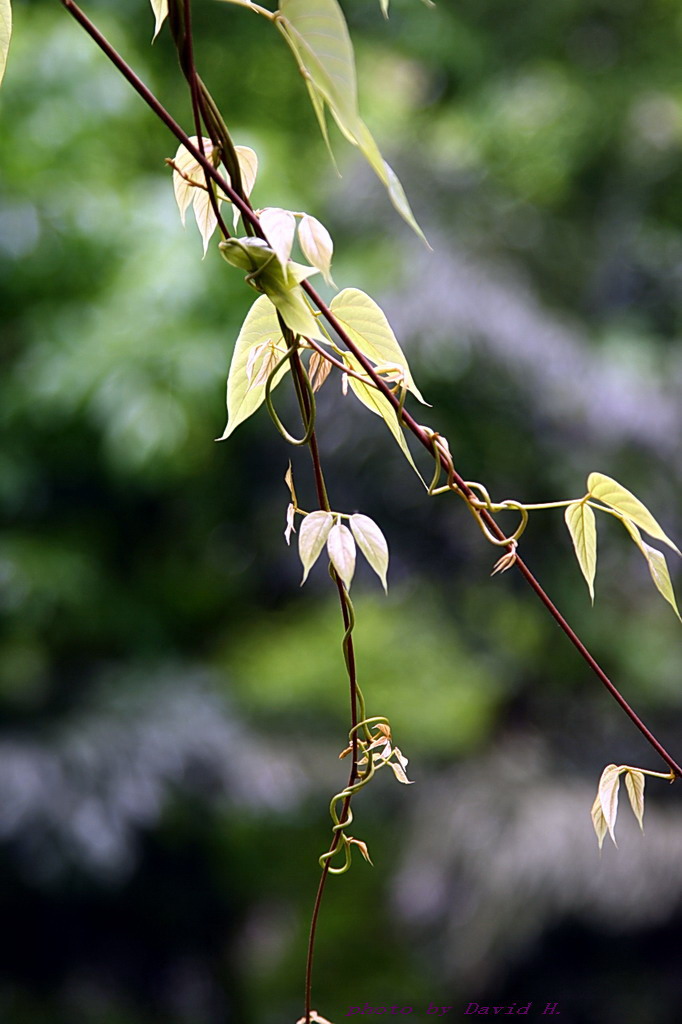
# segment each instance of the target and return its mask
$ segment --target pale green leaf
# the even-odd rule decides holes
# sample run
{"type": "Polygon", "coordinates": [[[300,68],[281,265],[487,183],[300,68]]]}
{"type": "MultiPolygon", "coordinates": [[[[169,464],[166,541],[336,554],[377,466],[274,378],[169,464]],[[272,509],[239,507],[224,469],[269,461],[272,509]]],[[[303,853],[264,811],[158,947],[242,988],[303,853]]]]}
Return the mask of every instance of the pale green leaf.
{"type": "Polygon", "coordinates": [[[258,168],[258,158],[256,152],[249,147],[238,145],[234,147],[238,160],[240,171],[242,186],[245,195],[249,197],[255,184],[258,168]]]}
{"type": "Polygon", "coordinates": [[[398,178],[383,158],[369,130],[360,117],[357,98],[357,85],[354,52],[343,13],[337,0],[281,0],[277,26],[291,49],[306,83],[322,133],[328,146],[324,109],[326,104],[343,135],[361,151],[388,191],[390,199],[397,211],[419,235],[428,244],[412,213],[398,178]]]}
{"type": "Polygon", "coordinates": [[[428,249],[433,249],[415,217],[403,187],[396,173],[388,163],[384,161],[386,178],[385,182],[390,200],[395,209],[403,219],[415,232],[422,240],[428,249]]]}
{"type": "Polygon", "coordinates": [[[227,262],[251,275],[255,275],[266,265],[275,261],[275,255],[264,240],[258,238],[246,237],[240,239],[232,238],[221,242],[219,248],[222,256],[227,262]]]}
{"type": "MultiPolygon", "coordinates": [[[[396,411],[386,397],[382,394],[371,384],[367,384],[353,376],[349,376],[348,380],[351,389],[362,404],[371,411],[383,419],[400,447],[409,463],[420,478],[424,482],[414,461],[406,441],[402,427],[399,422],[396,411]]],[[[363,372],[359,362],[350,352],[344,352],[343,357],[345,362],[350,368],[359,372],[363,372]]]]}
{"type": "Polygon", "coordinates": [[[168,14],[168,0],[151,0],[151,5],[155,18],[155,29],[153,39],[154,40],[158,34],[168,14]]]}
{"type": "Polygon", "coordinates": [[[4,76],[6,65],[12,30],[12,15],[11,0],[0,0],[0,84],[4,76]]]}
{"type": "MultiPolygon", "coordinates": [[[[197,225],[202,238],[204,256],[217,224],[217,219],[206,183],[206,176],[204,170],[195,158],[184,146],[180,145],[174,157],[173,184],[175,196],[183,225],[185,224],[186,209],[192,204],[197,225]]],[[[209,159],[215,150],[211,138],[203,138],[200,145],[199,138],[194,136],[189,139],[198,149],[202,149],[209,159]]],[[[216,200],[219,209],[223,194],[219,190],[216,200]]]]}
{"type": "Polygon", "coordinates": [[[294,483],[291,461],[289,461],[287,471],[285,475],[284,480],[289,490],[291,498],[291,502],[297,507],[297,498],[294,483]]]}
{"type": "MultiPolygon", "coordinates": [[[[237,426],[252,415],[264,401],[265,393],[265,382],[253,387],[247,373],[247,366],[252,349],[270,343],[278,348],[283,356],[286,351],[275,307],[266,296],[261,296],[255,301],[245,319],[236,343],[229,370],[227,385],[227,403],[228,419],[226,428],[219,440],[224,440],[230,436],[237,426]]],[[[277,373],[273,382],[273,388],[277,385],[289,368],[289,364],[287,360],[277,373]]]]}
{"type": "MultiPolygon", "coordinates": [[[[242,187],[244,193],[247,198],[250,196],[256,180],[258,168],[258,157],[254,150],[249,147],[236,145],[235,150],[239,164],[242,187]]],[[[239,209],[235,204],[233,207],[233,227],[236,229],[241,214],[239,209]]],[[[223,172],[231,184],[230,175],[225,168],[223,172]]],[[[227,200],[227,196],[222,197],[227,200]]]]}
{"type": "MultiPolygon", "coordinates": [[[[205,176],[203,170],[194,157],[184,146],[180,144],[174,157],[173,183],[174,193],[183,225],[185,224],[185,216],[187,208],[191,204],[198,189],[197,186],[205,186],[205,176]]],[[[211,139],[203,139],[205,152],[210,153],[212,149],[211,139]]],[[[194,145],[198,146],[197,136],[189,139],[194,145]]]]}
{"type": "Polygon", "coordinates": [[[300,66],[306,69],[316,87],[336,116],[340,117],[350,133],[356,136],[359,119],[357,103],[357,85],[353,47],[342,10],[336,0],[281,0],[279,26],[283,31],[300,66]]]}
{"type": "Polygon", "coordinates": [[[370,565],[380,578],[385,591],[387,591],[387,582],[386,577],[389,560],[388,546],[384,536],[377,524],[368,516],[360,514],[355,514],[350,516],[350,527],[358,546],[370,565]]]}
{"type": "Polygon", "coordinates": [[[327,549],[331,563],[348,590],[355,570],[356,552],[355,542],[351,531],[344,525],[336,522],[329,532],[327,540],[327,549]]]}
{"type": "Polygon", "coordinates": [[[624,519],[623,523],[626,528],[645,558],[654,584],[666,601],[670,604],[677,615],[682,620],[676,601],[666,559],[663,553],[652,547],[643,540],[637,527],[629,519],[624,519]]]}
{"type": "Polygon", "coordinates": [[[325,114],[325,107],[323,98],[317,90],[309,75],[301,68],[301,72],[305,80],[308,93],[323,139],[331,161],[336,171],[340,175],[329,137],[325,114]]]}
{"type": "Polygon", "coordinates": [[[567,507],[565,513],[565,521],[569,531],[580,567],[587,583],[592,602],[594,602],[594,582],[596,570],[597,552],[596,518],[591,507],[584,502],[577,502],[567,507]]]}
{"type": "Polygon", "coordinates": [[[594,829],[597,836],[600,850],[602,849],[604,839],[608,831],[608,827],[603,812],[599,793],[598,793],[593,804],[591,811],[591,817],[594,829]]]}
{"type": "Polygon", "coordinates": [[[287,508],[286,523],[284,534],[286,542],[289,546],[292,532],[296,532],[295,525],[295,507],[293,503],[289,503],[287,508]]]}
{"type": "Polygon", "coordinates": [[[304,572],[301,585],[305,582],[309,572],[319,556],[335,523],[331,512],[321,511],[316,511],[305,516],[299,529],[299,555],[303,566],[304,572]]]}
{"type": "Polygon", "coordinates": [[[328,231],[320,221],[305,213],[299,222],[298,236],[301,249],[306,259],[321,272],[325,280],[331,287],[334,283],[330,271],[333,252],[333,241],[328,231]]]}
{"type": "Polygon", "coordinates": [[[679,549],[667,535],[643,503],[628,490],[611,478],[603,474],[594,472],[589,475],[587,482],[588,490],[591,497],[595,498],[619,512],[651,536],[662,541],[674,550],[678,555],[682,555],[679,549]]]}
{"type": "Polygon", "coordinates": [[[265,208],[258,213],[261,225],[270,246],[275,252],[284,271],[290,256],[296,231],[296,219],[291,212],[280,208],[265,208]]]}
{"type": "Polygon", "coordinates": [[[311,308],[299,286],[301,281],[318,272],[315,268],[306,267],[291,261],[284,270],[273,250],[260,238],[227,239],[218,245],[224,259],[234,266],[247,271],[246,281],[256,289],[264,292],[279,311],[288,327],[296,334],[325,342],[329,339],[321,332],[311,308]]]}
{"type": "Polygon", "coordinates": [[[330,308],[359,349],[375,364],[381,366],[397,366],[402,370],[405,387],[423,403],[426,404],[412,377],[407,360],[395,336],[385,315],[377,303],[361,290],[354,288],[347,288],[333,298],[330,308]]]}
{"type": "Polygon", "coordinates": [[[639,771],[629,769],[624,773],[626,787],[632,809],[639,824],[641,830],[643,831],[644,796],[645,778],[643,773],[639,771]]]}
{"type": "MultiPolygon", "coordinates": [[[[193,200],[193,208],[197,225],[201,234],[203,246],[203,253],[205,257],[207,251],[209,242],[217,226],[217,219],[210,196],[208,191],[203,189],[196,189],[193,200]]],[[[216,203],[220,208],[220,200],[216,198],[216,203]]]]}
{"type": "Polygon", "coordinates": [[[332,363],[317,352],[313,352],[308,368],[308,372],[313,392],[317,392],[322,386],[330,374],[332,367],[332,363]]]}
{"type": "Polygon", "coordinates": [[[380,4],[382,13],[384,18],[388,19],[389,13],[389,6],[390,0],[380,0],[380,4]]]}
{"type": "Polygon", "coordinates": [[[599,797],[606,825],[613,841],[616,846],[614,829],[616,821],[618,805],[618,796],[621,768],[611,763],[603,770],[599,783],[599,797]]]}

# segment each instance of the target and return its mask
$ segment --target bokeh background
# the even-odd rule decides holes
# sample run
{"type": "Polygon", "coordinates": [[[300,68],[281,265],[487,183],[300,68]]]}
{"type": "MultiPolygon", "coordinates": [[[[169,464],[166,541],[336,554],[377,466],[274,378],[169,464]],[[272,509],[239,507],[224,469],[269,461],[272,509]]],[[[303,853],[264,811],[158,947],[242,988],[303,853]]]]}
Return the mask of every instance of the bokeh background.
{"type": "MultiPolygon", "coordinates": [[[[322,565],[299,591],[300,565],[282,537],[288,495],[282,479],[290,456],[302,505],[314,507],[309,465],[281,440],[262,411],[223,445],[225,372],[251,294],[212,248],[204,262],[195,226],[181,229],[164,160],[176,145],[55,0],[15,0],[15,35],[0,99],[0,304],[2,308],[0,498],[0,838],[1,895],[0,1017],[4,1024],[292,1024],[301,1014],[304,952],[320,854],[329,844],[328,797],[345,779],[346,696],[337,603],[322,565]]],[[[337,285],[363,287],[386,309],[431,408],[420,415],[449,438],[460,473],[485,482],[493,495],[536,502],[582,495],[588,471],[606,471],[637,492],[679,541],[682,474],[682,14],[676,0],[441,0],[433,11],[414,0],[394,0],[388,23],[368,0],[344,3],[356,46],[363,114],[401,177],[435,251],[429,254],[395,215],[375,178],[337,133],[332,134],[342,178],[331,168],[290,53],[267,24],[239,7],[202,0],[195,4],[196,56],[238,143],[256,148],[262,165],[253,201],[313,212],[335,236],[337,285]]],[[[429,1003],[452,1006],[448,1019],[462,1019],[466,1004],[557,1003],[565,1024],[669,1024],[682,1007],[682,805],[677,787],[649,781],[644,839],[625,805],[618,826],[619,847],[598,854],[589,816],[599,774],[607,762],[663,767],[514,573],[489,579],[495,553],[454,498],[429,499],[380,421],[343,396],[333,376],[320,396],[319,434],[333,505],[375,517],[392,547],[389,597],[362,568],[354,584],[360,676],[371,714],[388,714],[416,785],[381,777],[357,800],[355,834],[368,842],[376,867],[359,863],[329,886],[319,932],[314,1005],[334,1022],[359,1003],[411,1006],[418,1021],[429,1003]]],[[[592,610],[560,513],[536,513],[523,540],[526,559],[610,674],[677,758],[682,756],[681,626],[651,584],[645,563],[615,522],[602,520],[596,606],[592,610]]],[[[147,0],[91,0],[85,8],[184,125],[192,125],[167,32],[150,48],[153,21],[147,0]]],[[[283,416],[295,409],[281,388],[283,416]]]]}

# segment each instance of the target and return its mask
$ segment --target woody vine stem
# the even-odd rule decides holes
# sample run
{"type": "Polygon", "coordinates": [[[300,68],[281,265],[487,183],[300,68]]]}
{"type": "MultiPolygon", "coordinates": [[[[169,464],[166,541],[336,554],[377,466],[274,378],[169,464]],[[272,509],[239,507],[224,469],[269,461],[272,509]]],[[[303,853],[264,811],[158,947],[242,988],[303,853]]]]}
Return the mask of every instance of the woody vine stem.
{"type": "MultiPolygon", "coordinates": [[[[335,355],[302,331],[297,331],[278,308],[277,315],[285,348],[265,377],[263,398],[280,432],[292,443],[309,449],[319,510],[329,529],[333,521],[339,530],[341,515],[331,510],[315,429],[315,395],[310,373],[301,357],[302,351],[313,349],[318,357],[376,392],[393,410],[401,431],[409,431],[434,459],[435,471],[429,494],[451,492],[461,498],[489,541],[504,550],[495,571],[518,570],[582,658],[669,768],[663,778],[682,778],[682,768],[646,726],[577,635],[519,555],[517,546],[531,507],[512,501],[493,503],[483,485],[467,481],[457,472],[447,442],[442,436],[417,422],[404,406],[406,388],[404,378],[395,383],[363,351],[356,338],[304,276],[295,282],[344,347],[342,351],[328,338],[335,355]],[[271,394],[283,363],[290,369],[304,431],[301,439],[290,436],[275,414],[271,394]],[[493,516],[501,510],[516,510],[521,518],[517,531],[506,537],[493,516]],[[439,487],[440,474],[445,473],[446,483],[439,487]]],[[[205,192],[223,241],[233,247],[228,261],[249,270],[246,282],[273,297],[261,280],[276,255],[249,200],[237,152],[219,110],[197,72],[194,57],[190,0],[168,0],[168,20],[183,75],[188,82],[196,140],[196,145],[73,0],[59,0],[200,167],[205,181],[189,183],[205,192]],[[221,214],[220,201],[229,201],[241,216],[247,236],[241,243],[233,238],[221,214]],[[252,250],[242,243],[258,241],[267,259],[250,263],[252,250]],[[212,153],[205,144],[204,129],[212,145],[212,153]]],[[[330,803],[334,831],[328,851],[320,857],[321,873],[312,914],[305,975],[305,1024],[318,1019],[311,1007],[312,969],[316,932],[323,895],[330,874],[348,869],[352,844],[369,860],[365,845],[345,833],[352,820],[351,799],[379,767],[389,764],[402,782],[406,761],[392,742],[389,723],[381,715],[367,719],[363,697],[358,685],[353,637],[354,616],[348,581],[334,563],[329,569],[338,593],[344,627],[343,650],[349,686],[350,714],[349,745],[342,754],[350,757],[348,784],[330,803]]],[[[640,527],[672,546],[646,509],[621,487],[618,500],[608,498],[601,474],[593,474],[595,481],[581,500],[550,503],[544,507],[566,507],[569,526],[569,511],[577,509],[588,532],[593,507],[620,518],[646,557],[660,591],[676,607],[663,582],[654,575],[656,551],[641,541],[640,527]],[[637,504],[624,503],[623,492],[637,504]]],[[[589,544],[577,555],[591,591],[593,573],[589,544]]],[[[279,15],[247,3],[252,10],[277,22],[279,15]]],[[[304,512],[297,508],[291,475],[292,515],[304,512]]],[[[610,765],[618,772],[634,773],[638,770],[610,765]]],[[[178,164],[169,161],[182,177],[178,164]]]]}

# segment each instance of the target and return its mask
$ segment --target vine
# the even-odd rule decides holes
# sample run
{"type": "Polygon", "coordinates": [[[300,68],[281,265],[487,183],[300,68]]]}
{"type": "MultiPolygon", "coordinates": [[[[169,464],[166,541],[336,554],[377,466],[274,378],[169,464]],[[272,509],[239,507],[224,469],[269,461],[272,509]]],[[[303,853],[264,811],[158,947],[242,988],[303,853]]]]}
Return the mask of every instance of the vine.
{"type": "MultiPolygon", "coordinates": [[[[333,239],[322,223],[307,212],[252,206],[251,197],[258,175],[258,156],[252,149],[234,143],[218,106],[196,70],[190,0],[151,0],[156,37],[167,21],[190,96],[194,135],[180,126],[73,0],[59,0],[180,143],[174,156],[166,160],[173,173],[173,188],[182,223],[191,205],[201,235],[204,255],[217,230],[219,251],[226,262],[244,273],[247,286],[259,293],[245,319],[235,344],[227,381],[227,424],[219,440],[225,440],[263,404],[279,434],[292,446],[308,448],[319,509],[305,510],[299,506],[290,463],[284,479],[290,494],[284,534],[289,545],[298,519],[298,550],[304,581],[325,550],[343,621],[342,649],[348,685],[349,727],[341,759],[349,758],[348,781],[329,803],[332,836],[328,848],[319,857],[321,872],[311,918],[304,983],[304,1024],[326,1021],[312,1006],[313,963],[320,910],[329,876],[348,872],[354,848],[371,864],[367,843],[348,833],[354,819],[352,800],[386,766],[402,784],[410,784],[406,771],[408,760],[394,742],[388,718],[369,714],[359,685],[353,636],[356,617],[350,595],[358,548],[387,590],[388,544],[379,526],[366,515],[336,511],[331,505],[316,434],[316,396],[334,370],[341,374],[342,388],[383,420],[414,470],[419,473],[404,435],[411,434],[433,460],[433,477],[425,489],[429,496],[452,494],[461,499],[488,543],[504,550],[493,566],[492,575],[518,570],[603,685],[667,765],[668,773],[608,764],[602,774],[591,814],[600,849],[608,831],[613,840],[621,775],[636,819],[643,825],[645,775],[672,781],[682,776],[682,768],[644,724],[571,627],[520,557],[519,546],[532,512],[561,509],[592,602],[597,560],[596,512],[619,520],[645,559],[656,588],[680,618],[665,555],[642,538],[642,532],[681,554],[645,505],[626,488],[606,474],[591,472],[583,495],[534,505],[514,499],[493,500],[484,484],[459,476],[447,438],[417,421],[405,406],[409,396],[424,403],[401,347],[380,307],[359,288],[345,288],[326,304],[308,280],[318,272],[332,288],[333,239]],[[273,393],[290,374],[301,420],[301,436],[289,432],[275,408],[273,393]],[[512,533],[503,532],[495,516],[514,511],[520,518],[512,533]],[[222,214],[226,204],[232,207],[232,230],[222,214]],[[296,242],[306,263],[291,259],[296,242]]],[[[392,205],[428,246],[398,179],[359,115],[353,48],[338,0],[282,0],[276,12],[247,0],[224,0],[254,13],[276,28],[290,50],[302,75],[327,148],[331,151],[325,117],[329,112],[347,140],[359,149],[386,190],[392,205]]],[[[11,33],[10,0],[0,0],[0,81],[4,72],[11,33]]],[[[389,15],[389,0],[379,0],[382,14],[389,15]]]]}

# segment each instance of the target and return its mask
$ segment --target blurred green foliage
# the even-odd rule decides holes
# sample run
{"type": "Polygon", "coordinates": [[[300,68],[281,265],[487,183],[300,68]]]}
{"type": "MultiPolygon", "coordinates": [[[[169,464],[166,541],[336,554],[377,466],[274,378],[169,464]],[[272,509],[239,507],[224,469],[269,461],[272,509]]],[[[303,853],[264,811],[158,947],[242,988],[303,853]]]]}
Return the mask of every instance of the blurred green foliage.
{"type": "MultiPolygon", "coordinates": [[[[213,249],[203,262],[195,225],[181,229],[164,160],[177,146],[54,0],[15,0],[15,35],[0,98],[0,306],[2,310],[0,498],[0,706],[6,726],[0,754],[29,746],[9,789],[20,806],[41,756],[92,710],[116,741],[108,701],[119,701],[134,725],[141,688],[160,709],[170,680],[205,672],[226,716],[266,754],[279,745],[314,780],[271,821],[266,799],[235,809],[218,771],[192,788],[192,762],[167,776],[159,811],[137,824],[121,869],[99,875],[67,850],[58,858],[29,815],[0,810],[8,888],[4,917],[17,923],[17,951],[0,970],[0,1017],[9,1024],[236,1022],[264,1024],[299,1017],[307,918],[328,833],[325,805],[336,781],[335,753],[345,742],[347,704],[335,597],[320,567],[300,593],[297,553],[283,544],[287,450],[262,411],[223,446],[213,443],[224,427],[224,383],[233,342],[252,297],[213,249]]],[[[196,57],[238,143],[254,147],[262,162],[253,202],[307,210],[325,221],[336,241],[335,281],[373,293],[395,325],[428,402],[427,421],[448,436],[459,470],[488,484],[494,496],[537,501],[581,494],[588,470],[606,471],[643,496],[672,536],[681,537],[680,360],[682,237],[682,15],[674,0],[442,1],[430,12],[414,0],[392,0],[390,21],[365,0],[344,4],[357,51],[363,115],[401,177],[436,252],[426,257],[346,142],[332,133],[343,179],[331,168],[291,56],[269,26],[240,8],[205,1],[195,5],[196,57]],[[485,287],[471,313],[458,319],[464,270],[485,287]],[[523,348],[533,326],[540,356],[523,348]]],[[[388,714],[418,785],[406,791],[383,780],[357,803],[357,834],[368,840],[377,870],[360,865],[331,888],[321,930],[316,988],[331,1019],[361,997],[427,1003],[446,982],[428,971],[390,915],[385,881],[404,836],[406,809],[441,766],[481,756],[510,732],[546,736],[563,771],[595,778],[607,759],[644,761],[651,756],[514,575],[488,580],[494,558],[461,506],[428,498],[379,421],[344,401],[333,378],[321,394],[319,431],[334,507],[373,516],[392,546],[389,600],[367,573],[354,583],[360,677],[370,714],[388,714]]],[[[523,538],[528,560],[594,651],[671,747],[682,738],[679,625],[652,588],[645,565],[613,525],[601,527],[596,609],[592,610],[560,514],[541,513],[523,538]]],[[[188,102],[166,32],[149,48],[153,21],[147,0],[92,0],[87,11],[183,124],[191,125],[188,102]]],[[[304,508],[314,501],[308,465],[297,452],[293,471],[304,508]]],[[[98,829],[66,805],[64,830],[98,829]]],[[[294,418],[293,400],[281,397],[283,416],[294,418]]]]}

